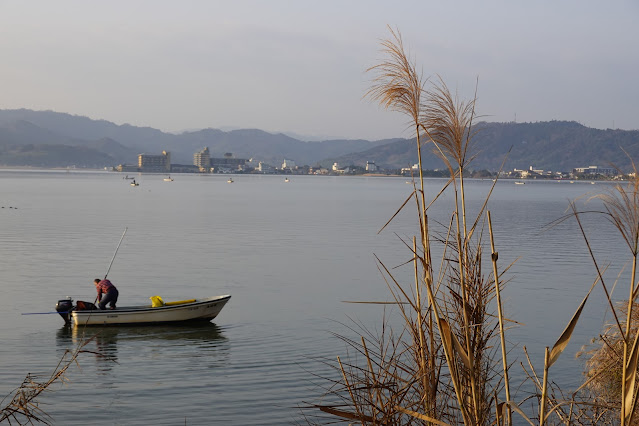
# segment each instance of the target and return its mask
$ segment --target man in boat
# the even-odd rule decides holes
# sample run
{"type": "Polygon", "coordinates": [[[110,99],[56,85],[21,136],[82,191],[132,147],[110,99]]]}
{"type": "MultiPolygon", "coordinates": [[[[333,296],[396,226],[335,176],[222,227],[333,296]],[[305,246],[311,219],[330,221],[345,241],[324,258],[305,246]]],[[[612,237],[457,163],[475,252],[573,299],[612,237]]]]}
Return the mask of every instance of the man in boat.
{"type": "Polygon", "coordinates": [[[97,291],[97,300],[99,301],[98,305],[100,309],[105,310],[107,304],[110,304],[110,309],[115,309],[117,300],[119,295],[117,288],[107,279],[102,279],[96,278],[94,281],[97,291]]]}

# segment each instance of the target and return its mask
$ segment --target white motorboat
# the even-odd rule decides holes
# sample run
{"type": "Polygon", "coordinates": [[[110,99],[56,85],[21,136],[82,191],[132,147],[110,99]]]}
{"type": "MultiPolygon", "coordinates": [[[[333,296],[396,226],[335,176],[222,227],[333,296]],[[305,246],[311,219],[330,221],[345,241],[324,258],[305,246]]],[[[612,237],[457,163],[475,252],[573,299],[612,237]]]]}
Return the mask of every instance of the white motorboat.
{"type": "Polygon", "coordinates": [[[163,180],[168,182],[172,182],[174,180],[169,174],[169,176],[163,179],[163,180]]]}
{"type": "Polygon", "coordinates": [[[133,179],[130,184],[132,186],[139,186],[139,183],[134,180],[136,179],[133,179]]]}
{"type": "Polygon", "coordinates": [[[229,178],[227,181],[228,183],[232,183],[235,181],[231,178],[233,177],[229,178]]]}
{"type": "Polygon", "coordinates": [[[92,325],[148,325],[172,323],[180,323],[202,321],[210,321],[216,317],[231,297],[229,294],[220,296],[198,299],[193,299],[164,303],[160,306],[155,307],[151,305],[133,306],[124,306],[113,309],[85,309],[94,305],[86,302],[73,304],[73,300],[69,298],[58,301],[56,305],[56,310],[62,317],[66,323],[75,326],[92,325]],[[84,305],[85,310],[79,309],[84,305]]]}

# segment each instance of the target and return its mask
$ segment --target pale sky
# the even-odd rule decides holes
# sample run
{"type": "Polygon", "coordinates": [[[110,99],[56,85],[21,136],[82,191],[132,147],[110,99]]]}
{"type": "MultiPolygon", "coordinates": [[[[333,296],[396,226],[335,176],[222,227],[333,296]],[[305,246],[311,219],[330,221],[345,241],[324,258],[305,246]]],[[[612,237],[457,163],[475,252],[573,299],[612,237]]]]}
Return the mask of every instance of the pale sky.
{"type": "Polygon", "coordinates": [[[50,110],[169,131],[209,128],[257,128],[272,132],[292,132],[307,136],[376,139],[413,136],[406,128],[406,118],[362,99],[374,75],[364,71],[382,60],[379,41],[389,36],[388,24],[402,33],[404,43],[426,77],[438,74],[463,97],[471,97],[478,77],[478,112],[488,121],[519,121],[575,120],[589,127],[639,129],[639,1],[392,1],[354,0],[120,1],[10,1],[0,0],[0,109],[50,110]]]}

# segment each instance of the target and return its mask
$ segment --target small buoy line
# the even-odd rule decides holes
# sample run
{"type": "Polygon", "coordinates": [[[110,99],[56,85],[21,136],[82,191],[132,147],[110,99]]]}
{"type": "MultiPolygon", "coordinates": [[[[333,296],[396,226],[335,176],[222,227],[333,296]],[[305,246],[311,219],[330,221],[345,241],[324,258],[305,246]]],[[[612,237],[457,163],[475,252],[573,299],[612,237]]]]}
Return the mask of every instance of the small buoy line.
{"type": "MultiPolygon", "coordinates": [[[[7,208],[12,209],[18,209],[18,207],[10,206],[7,208]]],[[[6,208],[4,207],[6,206],[1,206],[2,209],[6,208]]]]}

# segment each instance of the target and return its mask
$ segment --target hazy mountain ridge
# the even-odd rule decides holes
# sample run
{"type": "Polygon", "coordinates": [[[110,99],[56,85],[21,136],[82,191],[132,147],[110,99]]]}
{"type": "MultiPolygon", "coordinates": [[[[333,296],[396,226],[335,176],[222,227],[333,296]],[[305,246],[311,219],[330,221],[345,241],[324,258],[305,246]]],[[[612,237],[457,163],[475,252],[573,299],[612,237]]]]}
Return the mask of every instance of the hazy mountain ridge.
{"type": "MultiPolygon", "coordinates": [[[[101,151],[111,157],[103,166],[111,166],[123,163],[133,164],[137,162],[137,153],[159,153],[164,150],[171,151],[173,163],[191,164],[194,153],[208,145],[212,156],[222,156],[228,152],[233,153],[236,158],[253,158],[274,165],[280,165],[285,158],[294,161],[298,164],[317,164],[320,160],[329,156],[339,156],[355,151],[365,150],[378,145],[387,143],[387,141],[345,140],[337,140],[317,142],[304,142],[282,134],[272,134],[256,129],[243,129],[226,132],[216,129],[206,129],[178,134],[165,133],[156,129],[127,125],[119,125],[103,120],[94,120],[84,117],[50,111],[21,110],[0,110],[0,145],[15,146],[32,145],[33,155],[39,159],[42,155],[40,146],[58,144],[91,147],[101,151]],[[117,149],[105,149],[96,141],[109,140],[120,145],[117,149]],[[19,126],[22,131],[14,130],[18,123],[24,123],[19,126]]],[[[0,164],[11,165],[31,165],[15,163],[16,157],[6,158],[0,155],[0,164]]],[[[24,161],[29,160],[26,154],[20,157],[24,161]]],[[[64,166],[76,163],[65,163],[58,166],[64,166]]]]}
{"type": "MultiPolygon", "coordinates": [[[[284,159],[292,160],[299,165],[322,165],[329,168],[336,161],[343,166],[354,165],[363,166],[368,161],[373,161],[382,168],[397,169],[417,163],[415,140],[400,138],[373,141],[361,140],[333,140],[304,142],[281,133],[274,134],[255,129],[232,130],[227,132],[217,129],[206,129],[173,134],[147,127],[138,127],[127,124],[119,125],[106,121],[50,111],[21,110],[0,110],[0,165],[55,167],[74,165],[78,167],[108,167],[123,163],[135,164],[139,153],[159,153],[164,150],[171,151],[173,163],[191,164],[194,153],[208,145],[212,156],[221,156],[228,152],[239,158],[253,158],[278,167],[284,159]]],[[[621,148],[625,149],[633,158],[639,158],[639,131],[588,128],[576,122],[552,121],[533,123],[477,123],[472,153],[476,157],[471,166],[475,170],[484,169],[497,170],[511,148],[504,169],[536,167],[547,170],[565,171],[588,165],[608,166],[613,163],[626,170],[630,168],[631,162],[621,148]]],[[[435,169],[445,166],[432,152],[432,145],[426,144],[422,150],[424,168],[435,169]]]]}
{"type": "MultiPolygon", "coordinates": [[[[504,170],[527,169],[531,166],[539,169],[557,171],[570,171],[575,168],[596,165],[602,167],[618,166],[625,171],[631,171],[632,165],[624,150],[634,159],[639,160],[639,130],[603,130],[586,127],[576,122],[559,121],[532,123],[493,123],[481,122],[476,125],[470,155],[475,157],[470,167],[475,170],[485,169],[494,171],[498,170],[505,159],[504,170]]],[[[415,139],[410,140],[402,139],[390,144],[372,148],[368,150],[325,160],[324,166],[334,160],[344,165],[353,164],[361,165],[370,160],[383,167],[408,167],[417,163],[415,139]]],[[[444,168],[444,164],[434,153],[433,144],[425,143],[422,149],[423,168],[430,169],[444,168]]]]}

